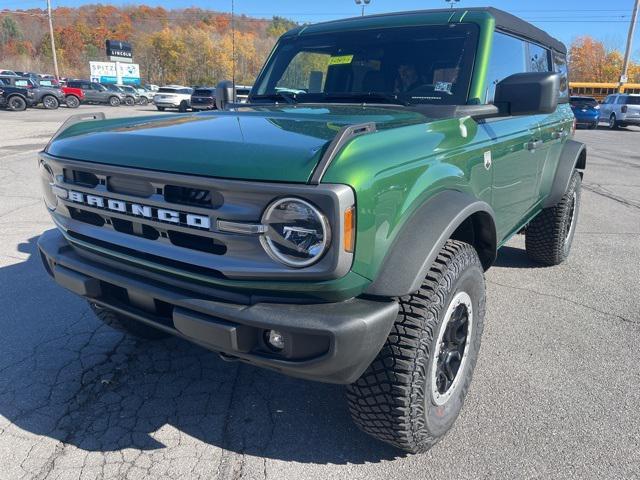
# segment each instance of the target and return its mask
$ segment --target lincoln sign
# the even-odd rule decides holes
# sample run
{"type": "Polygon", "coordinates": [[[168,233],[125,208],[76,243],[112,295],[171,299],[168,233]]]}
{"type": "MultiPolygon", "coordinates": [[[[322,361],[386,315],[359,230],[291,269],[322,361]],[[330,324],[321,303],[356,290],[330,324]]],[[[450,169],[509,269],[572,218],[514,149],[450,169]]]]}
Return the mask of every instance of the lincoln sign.
{"type": "Polygon", "coordinates": [[[129,62],[133,61],[132,48],[131,44],[127,42],[120,41],[114,40],[106,40],[106,53],[109,58],[113,61],[120,61],[129,62]]]}

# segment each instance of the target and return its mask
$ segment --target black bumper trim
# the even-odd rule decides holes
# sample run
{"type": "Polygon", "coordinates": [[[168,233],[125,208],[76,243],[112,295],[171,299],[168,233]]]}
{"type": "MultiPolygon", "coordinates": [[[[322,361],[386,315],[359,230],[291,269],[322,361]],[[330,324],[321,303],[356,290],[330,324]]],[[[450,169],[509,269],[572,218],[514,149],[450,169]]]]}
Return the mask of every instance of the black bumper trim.
{"type": "Polygon", "coordinates": [[[323,382],[345,384],[354,382],[372,361],[382,347],[397,316],[399,304],[391,300],[372,300],[356,298],[337,303],[295,304],[258,303],[251,305],[229,303],[194,292],[186,296],[184,290],[176,291],[129,275],[113,267],[89,261],[76,253],[57,229],[43,233],[37,243],[48,271],[60,285],[100,305],[191,341],[208,349],[236,357],[241,360],[259,366],[276,370],[289,375],[323,382]],[[311,348],[311,356],[300,359],[279,358],[276,354],[266,353],[255,348],[259,343],[259,333],[271,329],[282,331],[289,338],[328,338],[326,349],[321,354],[311,348]],[[153,312],[143,310],[129,302],[107,298],[101,288],[102,282],[125,289],[137,298],[147,297],[150,305],[157,301],[170,305],[171,317],[161,319],[153,312]]]}

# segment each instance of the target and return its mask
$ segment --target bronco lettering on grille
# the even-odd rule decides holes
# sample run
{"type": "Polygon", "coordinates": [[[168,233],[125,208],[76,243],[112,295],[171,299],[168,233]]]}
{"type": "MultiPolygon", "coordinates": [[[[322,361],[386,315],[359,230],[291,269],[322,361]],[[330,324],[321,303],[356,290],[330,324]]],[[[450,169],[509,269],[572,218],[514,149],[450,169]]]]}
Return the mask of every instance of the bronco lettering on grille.
{"type": "Polygon", "coordinates": [[[179,224],[185,225],[192,228],[209,230],[211,225],[210,217],[206,216],[166,209],[114,199],[104,197],[71,190],[68,190],[68,199],[73,202],[83,204],[90,207],[108,210],[133,216],[143,217],[161,222],[179,224]]]}

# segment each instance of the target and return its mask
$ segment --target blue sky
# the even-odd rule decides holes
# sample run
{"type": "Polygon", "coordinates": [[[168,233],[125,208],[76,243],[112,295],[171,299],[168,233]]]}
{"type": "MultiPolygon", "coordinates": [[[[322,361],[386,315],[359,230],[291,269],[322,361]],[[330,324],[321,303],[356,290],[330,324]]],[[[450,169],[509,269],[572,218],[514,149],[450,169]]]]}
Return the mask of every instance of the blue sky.
{"type": "MultiPolygon", "coordinates": [[[[460,0],[459,6],[484,6],[488,4],[506,10],[530,21],[566,43],[579,35],[588,34],[604,41],[608,47],[623,49],[634,0],[492,0],[460,0]]],[[[235,0],[236,13],[259,17],[284,16],[298,21],[313,22],[356,15],[360,13],[353,0],[235,0]]],[[[137,4],[161,5],[167,8],[177,8],[193,6],[222,11],[230,11],[232,0],[148,0],[144,1],[126,0],[102,0],[102,4],[111,4],[119,6],[137,4]]],[[[367,13],[379,13],[392,11],[447,7],[445,0],[371,0],[371,4],[367,8],[367,13]]],[[[0,8],[19,9],[42,7],[46,0],[0,0],[0,8]]],[[[53,6],[76,6],[88,3],[99,3],[83,0],[52,0],[53,6]]],[[[634,42],[634,52],[640,52],[640,31],[636,31],[634,42]]]]}

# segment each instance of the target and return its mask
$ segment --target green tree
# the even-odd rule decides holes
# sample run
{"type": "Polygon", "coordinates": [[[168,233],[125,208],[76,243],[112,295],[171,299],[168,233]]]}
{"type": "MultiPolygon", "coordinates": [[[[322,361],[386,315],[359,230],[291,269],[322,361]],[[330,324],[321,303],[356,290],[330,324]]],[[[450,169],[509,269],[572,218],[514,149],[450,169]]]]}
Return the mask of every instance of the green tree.
{"type": "Polygon", "coordinates": [[[12,41],[18,41],[23,40],[23,35],[19,25],[13,17],[9,16],[5,16],[0,23],[0,44],[5,45],[12,41]]]}

